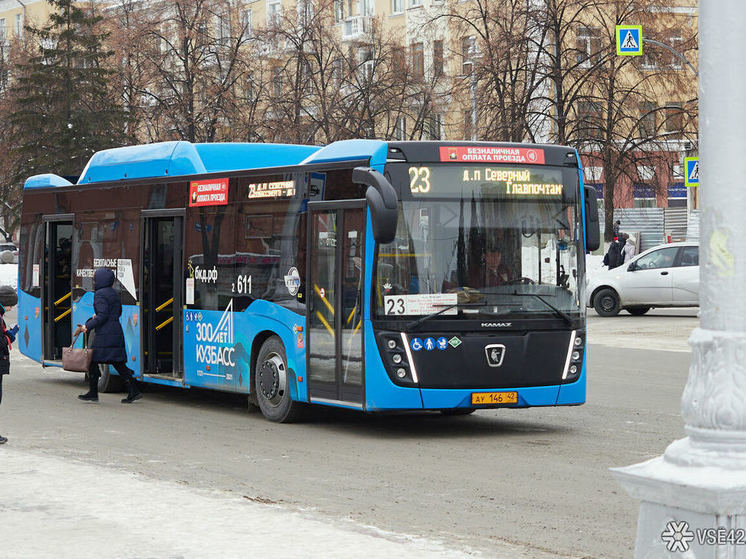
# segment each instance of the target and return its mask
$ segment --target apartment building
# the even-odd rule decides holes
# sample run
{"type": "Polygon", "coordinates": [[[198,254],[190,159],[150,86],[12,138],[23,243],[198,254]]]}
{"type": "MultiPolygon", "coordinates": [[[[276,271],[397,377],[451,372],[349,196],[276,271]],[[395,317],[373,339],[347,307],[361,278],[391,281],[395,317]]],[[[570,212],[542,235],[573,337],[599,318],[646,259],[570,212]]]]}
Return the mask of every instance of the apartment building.
{"type": "MultiPolygon", "coordinates": [[[[240,135],[237,139],[325,142],[348,135],[416,139],[461,139],[563,142],[577,145],[583,154],[588,182],[596,185],[603,199],[607,173],[600,145],[613,145],[625,152],[623,172],[616,170],[615,207],[673,206],[686,204],[683,183],[683,156],[696,153],[696,77],[687,64],[667,49],[681,51],[696,68],[697,0],[640,0],[640,8],[621,18],[613,1],[585,10],[555,24],[565,26],[560,39],[536,28],[537,17],[549,18],[548,3],[537,0],[213,0],[198,28],[226,46],[240,33],[255,65],[248,80],[235,80],[245,91],[240,103],[256,103],[259,121],[278,134],[240,135]],[[616,83],[626,83],[627,89],[619,88],[615,106],[603,104],[610,72],[622,63],[615,59],[614,26],[620,22],[643,25],[643,36],[662,45],[645,42],[643,57],[627,62],[615,76],[616,83]],[[315,25],[325,25],[326,40],[334,40],[337,59],[328,61],[333,78],[324,90],[314,80],[315,74],[327,71],[313,41],[317,36],[302,29],[315,25]],[[330,124],[321,122],[321,95],[330,100],[330,110],[336,110],[351,97],[371,104],[330,124]],[[607,113],[623,110],[625,116],[604,132],[607,113]],[[365,84],[381,80],[381,88],[363,92],[365,84]],[[346,83],[338,76],[343,65],[351,72],[346,83]],[[370,121],[356,129],[349,122],[356,118],[370,121]],[[293,137],[285,133],[307,127],[293,137]],[[570,89],[574,97],[561,98],[570,89]],[[397,79],[407,84],[397,89],[397,79]],[[295,66],[286,62],[295,56],[295,66]]],[[[23,34],[23,22],[43,23],[51,7],[43,1],[0,0],[0,33],[5,45],[23,34]]],[[[221,116],[221,129],[216,138],[232,138],[234,116],[221,116]]],[[[174,3],[151,0],[140,3],[145,10],[157,5],[164,14],[174,3]]],[[[162,25],[163,37],[177,32],[173,22],[162,25]]],[[[198,102],[211,103],[209,88],[202,88],[198,102]]],[[[120,9],[121,2],[108,0],[110,12],[120,9]]],[[[569,7],[582,2],[567,0],[569,7]]]]}

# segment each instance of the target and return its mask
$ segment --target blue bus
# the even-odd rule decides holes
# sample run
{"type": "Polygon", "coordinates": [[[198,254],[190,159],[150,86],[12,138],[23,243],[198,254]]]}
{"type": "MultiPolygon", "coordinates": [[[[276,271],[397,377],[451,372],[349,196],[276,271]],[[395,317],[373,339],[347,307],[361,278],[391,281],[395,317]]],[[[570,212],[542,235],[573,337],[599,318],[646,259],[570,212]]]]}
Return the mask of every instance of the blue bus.
{"type": "MultiPolygon", "coordinates": [[[[445,414],[466,414],[482,408],[575,405],[585,402],[585,253],[600,245],[595,190],[583,186],[580,158],[573,148],[547,145],[460,142],[398,142],[351,140],[319,146],[235,143],[197,144],[181,141],[115,148],[95,153],[78,178],[46,174],[30,177],[24,184],[19,266],[19,346],[22,353],[47,367],[61,367],[61,348],[71,345],[71,332],[93,314],[93,272],[104,266],[115,271],[123,305],[122,323],[130,367],[142,382],[187,388],[196,387],[242,393],[271,421],[294,421],[310,403],[368,411],[437,410],[445,414]]],[[[102,365],[100,391],[121,390],[121,378],[102,365]]]]}

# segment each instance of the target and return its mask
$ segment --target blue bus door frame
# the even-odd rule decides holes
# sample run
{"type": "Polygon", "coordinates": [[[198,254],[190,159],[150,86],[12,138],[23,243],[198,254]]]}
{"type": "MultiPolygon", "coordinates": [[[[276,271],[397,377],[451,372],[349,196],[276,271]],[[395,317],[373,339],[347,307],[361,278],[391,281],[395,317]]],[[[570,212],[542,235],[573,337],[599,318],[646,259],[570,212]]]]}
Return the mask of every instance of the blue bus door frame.
{"type": "Polygon", "coordinates": [[[365,386],[363,348],[365,232],[366,207],[363,199],[346,201],[308,202],[308,236],[306,292],[307,372],[310,401],[363,409],[365,386]]]}
{"type": "Polygon", "coordinates": [[[141,215],[141,228],[142,234],[140,259],[142,263],[140,273],[140,332],[142,375],[175,380],[183,380],[183,345],[182,318],[184,279],[183,245],[184,241],[184,209],[170,210],[142,210],[141,215]]]}
{"type": "Polygon", "coordinates": [[[72,249],[74,215],[69,213],[43,216],[45,231],[44,261],[42,263],[41,300],[42,314],[42,362],[61,363],[62,348],[71,345],[72,333],[72,249]]]}

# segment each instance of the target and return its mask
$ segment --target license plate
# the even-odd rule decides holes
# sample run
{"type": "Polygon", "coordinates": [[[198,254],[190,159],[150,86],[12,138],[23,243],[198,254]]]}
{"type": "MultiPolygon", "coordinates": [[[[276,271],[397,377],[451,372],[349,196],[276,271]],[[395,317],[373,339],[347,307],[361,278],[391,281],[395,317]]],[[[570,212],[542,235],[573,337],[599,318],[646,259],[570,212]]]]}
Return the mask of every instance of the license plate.
{"type": "Polygon", "coordinates": [[[472,393],[471,400],[472,405],[499,404],[509,404],[518,402],[518,393],[514,391],[510,392],[494,392],[472,393]]]}

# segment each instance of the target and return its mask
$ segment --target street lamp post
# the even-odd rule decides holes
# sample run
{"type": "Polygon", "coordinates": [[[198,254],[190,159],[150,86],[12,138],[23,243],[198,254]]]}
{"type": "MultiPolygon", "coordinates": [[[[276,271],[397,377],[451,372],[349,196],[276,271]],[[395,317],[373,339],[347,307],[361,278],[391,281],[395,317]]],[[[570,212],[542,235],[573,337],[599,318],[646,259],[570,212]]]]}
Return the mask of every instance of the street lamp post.
{"type": "Polygon", "coordinates": [[[746,4],[741,0],[701,2],[699,23],[700,47],[701,153],[707,164],[701,168],[707,188],[701,193],[700,289],[701,325],[691,334],[692,358],[688,381],[682,397],[681,410],[687,437],[671,444],[662,456],[640,464],[612,470],[629,494],[641,501],[635,557],[705,557],[719,559],[744,557],[746,549],[739,542],[737,529],[746,526],[746,302],[742,287],[746,279],[746,259],[741,244],[746,235],[746,198],[739,189],[746,171],[746,139],[741,126],[746,120],[746,61],[742,55],[746,46],[746,4]],[[723,538],[702,537],[722,532],[723,538]]]}

